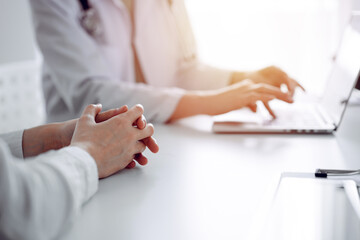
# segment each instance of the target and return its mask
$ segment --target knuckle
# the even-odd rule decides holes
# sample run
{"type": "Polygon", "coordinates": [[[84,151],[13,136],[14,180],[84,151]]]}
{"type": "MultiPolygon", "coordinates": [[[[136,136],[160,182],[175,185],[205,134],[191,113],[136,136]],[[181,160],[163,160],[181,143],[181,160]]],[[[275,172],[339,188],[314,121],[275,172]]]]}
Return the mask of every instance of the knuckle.
{"type": "Polygon", "coordinates": [[[149,131],[150,135],[153,135],[155,131],[155,129],[153,125],[154,124],[149,123],[151,124],[148,124],[149,131]]]}
{"type": "Polygon", "coordinates": [[[95,109],[95,105],[93,104],[89,104],[89,106],[88,104],[86,108],[89,110],[94,110],[95,109]]]}
{"type": "Polygon", "coordinates": [[[256,101],[256,97],[257,95],[253,92],[252,91],[249,95],[249,98],[250,102],[255,102],[256,101]]]}
{"type": "Polygon", "coordinates": [[[132,152],[134,155],[134,157],[132,158],[134,158],[144,151],[146,150],[143,150],[143,147],[140,142],[136,142],[132,147],[132,152]]]}
{"type": "Polygon", "coordinates": [[[87,121],[87,117],[84,115],[82,115],[79,119],[79,121],[78,119],[79,123],[83,123],[87,121]]]}
{"type": "Polygon", "coordinates": [[[248,79],[246,79],[241,82],[245,85],[246,83],[247,85],[252,83],[252,80],[248,79]]]}
{"type": "Polygon", "coordinates": [[[137,106],[136,104],[134,108],[139,112],[143,113],[144,111],[144,109],[142,105],[141,104],[137,104],[137,106]]]}
{"type": "Polygon", "coordinates": [[[142,143],[141,142],[140,151],[143,152],[146,150],[146,146],[142,143]]]}
{"type": "Polygon", "coordinates": [[[277,66],[273,65],[272,64],[269,68],[269,70],[276,71],[274,70],[279,70],[279,68],[277,66]]]}
{"type": "Polygon", "coordinates": [[[250,85],[255,83],[254,82],[252,79],[247,79],[247,83],[250,85]]]}
{"type": "Polygon", "coordinates": [[[80,123],[81,122],[88,122],[86,121],[91,120],[91,115],[89,114],[85,114],[83,115],[79,118],[80,123]]]}
{"type": "Polygon", "coordinates": [[[261,90],[265,89],[264,88],[264,85],[262,83],[258,83],[254,85],[254,89],[258,91],[261,90]]]}
{"type": "Polygon", "coordinates": [[[252,85],[256,88],[259,88],[260,87],[262,83],[256,83],[252,85]]]}

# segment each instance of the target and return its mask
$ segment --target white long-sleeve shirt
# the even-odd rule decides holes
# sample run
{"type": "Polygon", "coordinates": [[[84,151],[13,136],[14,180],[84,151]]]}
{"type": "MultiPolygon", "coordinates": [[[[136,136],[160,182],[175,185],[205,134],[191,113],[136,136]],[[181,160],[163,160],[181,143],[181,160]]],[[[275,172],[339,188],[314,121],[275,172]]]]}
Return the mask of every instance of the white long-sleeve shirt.
{"type": "Polygon", "coordinates": [[[129,13],[125,5],[119,0],[94,0],[90,1],[94,8],[98,12],[103,32],[100,38],[93,38],[83,29],[80,23],[82,12],[79,1],[75,0],[30,0],[32,9],[37,40],[44,58],[43,85],[48,117],[48,121],[61,121],[78,117],[84,107],[91,103],[102,103],[105,110],[126,104],[130,106],[140,102],[145,108],[145,114],[150,121],[163,122],[167,121],[171,116],[184,92],[180,89],[198,90],[213,89],[225,86],[229,83],[230,72],[218,69],[201,63],[196,57],[196,47],[183,0],[174,0],[170,6],[168,0],[157,0],[135,1],[135,19],[133,24],[129,13]],[[132,44],[134,44],[142,71],[147,84],[137,84],[135,80],[134,59],[132,44]]]}
{"type": "Polygon", "coordinates": [[[92,157],[85,151],[76,147],[68,147],[55,151],[50,151],[33,158],[21,159],[22,155],[22,131],[10,134],[0,135],[0,239],[52,239],[58,236],[64,229],[68,227],[80,210],[82,205],[97,191],[98,185],[98,176],[96,163],[92,157]]]}

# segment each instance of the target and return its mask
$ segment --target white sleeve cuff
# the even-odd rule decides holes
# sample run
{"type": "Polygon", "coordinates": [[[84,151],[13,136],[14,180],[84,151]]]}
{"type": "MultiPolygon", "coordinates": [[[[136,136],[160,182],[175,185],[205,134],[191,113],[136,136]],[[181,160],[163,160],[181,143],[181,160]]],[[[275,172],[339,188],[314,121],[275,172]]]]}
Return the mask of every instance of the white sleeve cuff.
{"type": "Polygon", "coordinates": [[[222,69],[214,67],[201,63],[196,60],[192,62],[182,64],[182,68],[179,72],[177,82],[177,86],[189,90],[212,90],[217,89],[228,86],[231,79],[232,71],[222,69]]]}
{"type": "Polygon", "coordinates": [[[76,208],[78,208],[91,198],[96,192],[98,188],[98,170],[96,164],[94,160],[90,155],[90,154],[80,148],[71,146],[55,151],[51,151],[47,153],[40,155],[45,161],[42,162],[50,164],[56,167],[61,173],[69,185],[76,204],[76,208]],[[46,156],[47,154],[52,155],[52,157],[46,156]]]}
{"type": "MultiPolygon", "coordinates": [[[[75,180],[76,178],[75,184],[77,184],[76,189],[80,190],[83,189],[81,196],[79,196],[81,204],[82,204],[89,200],[96,192],[98,188],[98,184],[99,180],[97,166],[95,161],[88,152],[78,147],[67,147],[59,151],[65,152],[70,155],[74,158],[73,164],[76,170],[74,178],[69,180],[75,180]]],[[[79,193],[82,191],[76,191],[79,193]]]]}
{"type": "Polygon", "coordinates": [[[4,134],[1,134],[0,137],[2,139],[6,142],[11,151],[12,155],[18,158],[23,158],[22,142],[23,134],[23,130],[19,130],[21,131],[12,132],[4,134]]]}
{"type": "MultiPolygon", "coordinates": [[[[156,106],[152,106],[151,110],[155,109],[153,116],[151,116],[151,120],[155,122],[164,123],[168,121],[175,111],[181,98],[184,96],[185,92],[183,89],[176,88],[164,89],[166,88],[162,89],[158,89],[159,91],[159,95],[164,93],[163,100],[164,101],[159,101],[156,106]]],[[[148,116],[147,110],[146,106],[144,112],[145,116],[148,116]]]]}

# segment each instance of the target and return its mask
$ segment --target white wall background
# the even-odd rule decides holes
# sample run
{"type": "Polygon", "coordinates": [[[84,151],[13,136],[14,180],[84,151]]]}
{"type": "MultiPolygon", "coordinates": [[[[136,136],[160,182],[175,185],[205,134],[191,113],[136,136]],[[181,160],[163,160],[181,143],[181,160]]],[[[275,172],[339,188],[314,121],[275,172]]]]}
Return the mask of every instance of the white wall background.
{"type": "MultiPolygon", "coordinates": [[[[328,74],[330,59],[336,48],[339,35],[347,17],[351,10],[360,10],[360,0],[186,0],[200,51],[200,57],[212,65],[232,69],[254,69],[273,64],[280,66],[301,82],[309,92],[320,94],[325,80],[328,74]]],[[[44,105],[42,97],[40,78],[40,61],[35,50],[35,43],[28,0],[0,0],[0,132],[9,131],[41,124],[45,119],[44,105]]]]}
{"type": "Polygon", "coordinates": [[[39,54],[36,54],[34,37],[28,0],[0,0],[0,133],[31,127],[41,124],[45,121],[45,115],[44,102],[41,87],[40,73],[41,69],[41,63],[39,54]]]}
{"type": "Polygon", "coordinates": [[[31,18],[29,8],[29,4],[27,0],[0,0],[0,64],[3,64],[11,62],[26,61],[35,59],[34,42],[34,36],[32,26],[31,18]]]}
{"type": "Polygon", "coordinates": [[[301,82],[310,93],[321,95],[324,86],[324,82],[328,76],[331,65],[331,59],[337,48],[340,35],[352,9],[360,9],[360,0],[234,0],[186,0],[197,40],[201,58],[208,63],[230,69],[249,70],[260,68],[269,65],[276,65],[284,69],[294,78],[301,82]]]}

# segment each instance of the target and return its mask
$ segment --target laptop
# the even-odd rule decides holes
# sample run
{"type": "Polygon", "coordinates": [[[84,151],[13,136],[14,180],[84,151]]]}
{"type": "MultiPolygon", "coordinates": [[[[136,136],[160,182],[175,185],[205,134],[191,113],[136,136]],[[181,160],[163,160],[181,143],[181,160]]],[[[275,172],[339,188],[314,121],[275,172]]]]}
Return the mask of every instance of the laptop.
{"type": "Polygon", "coordinates": [[[212,130],[216,133],[305,133],[318,134],[331,133],[337,130],[340,124],[353,89],[359,76],[360,62],[360,14],[354,14],[351,18],[349,24],[344,32],[340,46],[336,56],[331,74],[327,82],[327,86],[320,100],[297,102],[291,105],[285,103],[275,102],[277,106],[272,106],[272,108],[277,115],[277,119],[273,119],[261,117],[257,114],[246,114],[242,115],[241,110],[233,111],[226,114],[214,117],[212,130]]]}

